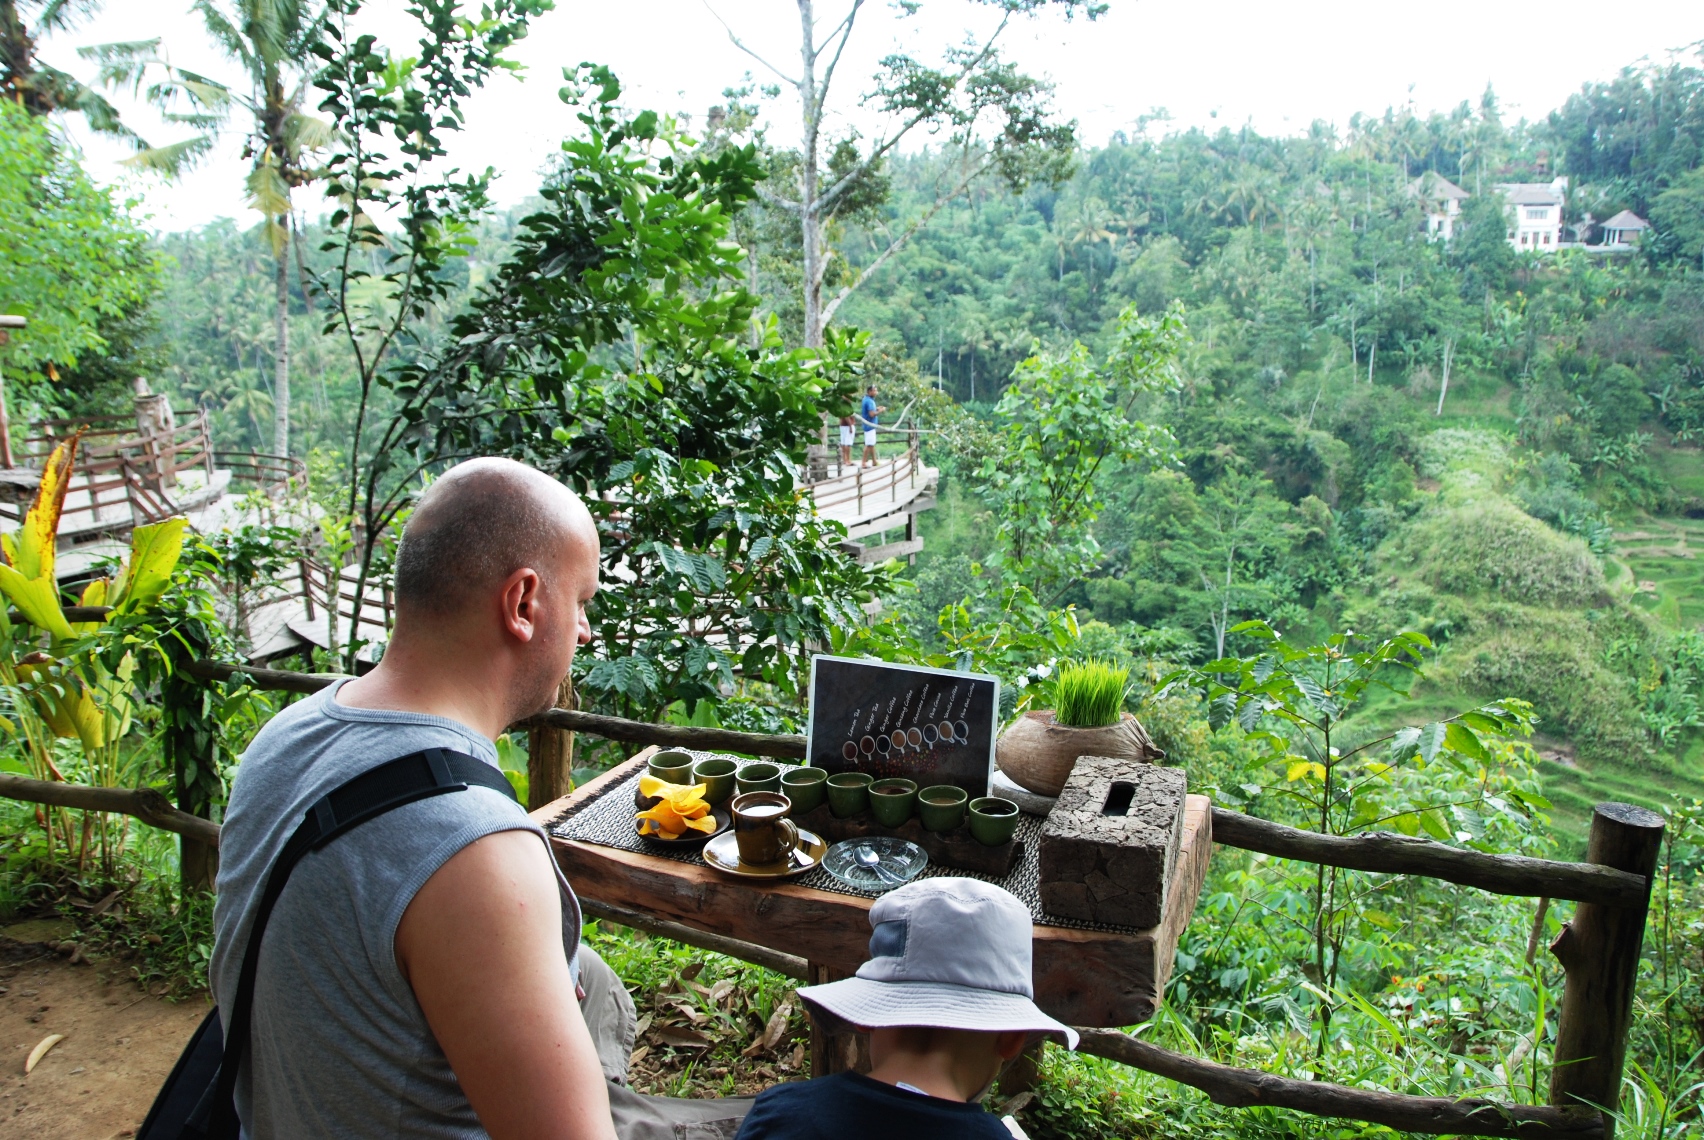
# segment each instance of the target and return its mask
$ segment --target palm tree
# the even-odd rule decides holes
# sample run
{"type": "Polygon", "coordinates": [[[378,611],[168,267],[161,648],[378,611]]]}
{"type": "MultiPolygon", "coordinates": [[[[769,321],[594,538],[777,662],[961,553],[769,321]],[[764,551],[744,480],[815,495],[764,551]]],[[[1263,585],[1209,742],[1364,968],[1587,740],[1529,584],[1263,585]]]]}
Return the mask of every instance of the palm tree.
{"type": "Polygon", "coordinates": [[[108,51],[103,58],[102,80],[110,86],[128,85],[139,91],[147,74],[163,70],[165,78],[147,88],[147,98],[166,112],[182,98],[195,110],[176,118],[203,128],[203,134],[172,147],[144,151],[130,161],[139,165],[163,165],[167,150],[203,154],[239,112],[246,112],[244,157],[253,160],[247,179],[248,205],[262,214],[275,259],[274,362],[274,452],[289,454],[290,406],[288,316],[288,252],[294,232],[291,190],[316,179],[313,157],[331,142],[331,126],[304,111],[312,70],[312,48],[326,20],[326,6],[313,0],[196,0],[195,7],[213,40],[243,69],[246,91],[172,65],[157,54],[158,40],[127,46],[135,51],[108,51]]]}
{"type": "MultiPolygon", "coordinates": [[[[64,71],[40,59],[35,52],[41,36],[68,30],[100,8],[100,0],[0,0],[0,97],[21,106],[34,115],[46,116],[57,112],[82,113],[91,130],[120,139],[140,151],[150,150],[150,144],[122,121],[119,111],[97,92],[64,71]],[[26,25],[26,16],[33,15],[33,25],[26,25]]],[[[135,49],[135,44],[110,44],[78,49],[85,58],[100,59],[109,51],[135,49]]]]}

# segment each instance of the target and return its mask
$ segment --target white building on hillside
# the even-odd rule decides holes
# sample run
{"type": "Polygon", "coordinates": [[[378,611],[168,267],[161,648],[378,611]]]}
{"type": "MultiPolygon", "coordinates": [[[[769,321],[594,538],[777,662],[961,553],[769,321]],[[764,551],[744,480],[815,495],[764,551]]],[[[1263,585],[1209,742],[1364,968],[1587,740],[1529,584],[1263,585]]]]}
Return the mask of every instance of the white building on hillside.
{"type": "Polygon", "coordinates": [[[1601,224],[1602,246],[1606,249],[1632,249],[1640,234],[1650,227],[1646,221],[1628,210],[1623,210],[1601,224]]]}
{"type": "Polygon", "coordinates": [[[1407,191],[1410,197],[1418,199],[1425,214],[1427,235],[1431,239],[1450,240],[1460,215],[1462,202],[1471,196],[1466,191],[1433,171],[1428,171],[1408,184],[1407,191]]]}
{"type": "Polygon", "coordinates": [[[1569,181],[1564,175],[1547,184],[1531,183],[1500,184],[1496,187],[1513,209],[1512,227],[1508,231],[1508,242],[1519,252],[1551,252],[1560,244],[1564,201],[1569,181]]]}

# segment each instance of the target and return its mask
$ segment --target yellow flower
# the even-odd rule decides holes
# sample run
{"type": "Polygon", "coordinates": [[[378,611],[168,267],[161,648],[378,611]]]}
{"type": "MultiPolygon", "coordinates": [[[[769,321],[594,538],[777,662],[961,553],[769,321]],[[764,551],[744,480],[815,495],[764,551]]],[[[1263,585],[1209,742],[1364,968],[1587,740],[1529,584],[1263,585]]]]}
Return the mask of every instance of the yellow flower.
{"type": "Polygon", "coordinates": [[[665,840],[677,840],[689,829],[706,833],[714,831],[717,826],[710,805],[703,798],[707,790],[707,784],[685,785],[673,784],[647,774],[641,776],[639,789],[642,796],[659,798],[659,802],[651,808],[636,815],[636,825],[640,834],[654,835],[665,840]]]}

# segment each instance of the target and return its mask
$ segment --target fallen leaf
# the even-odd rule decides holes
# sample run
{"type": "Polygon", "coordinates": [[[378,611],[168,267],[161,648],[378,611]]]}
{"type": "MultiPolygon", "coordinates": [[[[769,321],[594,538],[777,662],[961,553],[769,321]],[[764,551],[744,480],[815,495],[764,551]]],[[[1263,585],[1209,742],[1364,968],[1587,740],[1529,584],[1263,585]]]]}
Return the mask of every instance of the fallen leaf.
{"type": "Polygon", "coordinates": [[[649,1054],[650,1048],[647,1044],[638,1048],[631,1053],[629,1062],[630,1066],[638,1064],[641,1061],[649,1054]]]}
{"type": "Polygon", "coordinates": [[[672,1004],[674,1009],[680,1014],[686,1017],[695,1025],[701,1025],[709,1020],[708,1016],[698,1009],[695,1003],[688,1001],[679,1001],[672,1004]]]}
{"type": "Polygon", "coordinates": [[[694,982],[689,983],[691,989],[704,996],[710,997],[714,991],[710,987],[694,982]]]}
{"type": "Polygon", "coordinates": [[[794,1006],[789,1002],[783,1002],[775,1011],[767,1023],[762,1039],[763,1048],[772,1050],[779,1044],[785,1034],[787,1025],[794,1006]]]}
{"type": "Polygon", "coordinates": [[[720,981],[705,994],[712,1004],[720,1003],[732,993],[737,984],[734,979],[728,978],[720,981]]]}
{"type": "Polygon", "coordinates": [[[682,981],[689,982],[696,978],[704,967],[704,962],[700,960],[691,963],[680,972],[679,977],[682,981]]]}
{"type": "Polygon", "coordinates": [[[99,916],[105,913],[118,901],[122,894],[122,888],[113,891],[95,904],[91,912],[91,916],[99,916]]]}
{"type": "Polygon", "coordinates": [[[55,1034],[49,1035],[36,1045],[27,1058],[24,1069],[26,1075],[32,1072],[41,1059],[60,1042],[65,1039],[65,1034],[55,1034]]]}
{"type": "Polygon", "coordinates": [[[635,1037],[642,1036],[650,1027],[653,1021],[653,1014],[647,1013],[637,1022],[635,1030],[635,1037]]]}
{"type": "Polygon", "coordinates": [[[796,1069],[802,1067],[805,1058],[806,1050],[804,1042],[797,1043],[797,1045],[788,1063],[789,1067],[796,1069]]]}
{"type": "Polygon", "coordinates": [[[671,1027],[664,1027],[655,1031],[654,1036],[664,1044],[679,1048],[709,1048],[712,1042],[702,1034],[691,1029],[671,1027]]]}

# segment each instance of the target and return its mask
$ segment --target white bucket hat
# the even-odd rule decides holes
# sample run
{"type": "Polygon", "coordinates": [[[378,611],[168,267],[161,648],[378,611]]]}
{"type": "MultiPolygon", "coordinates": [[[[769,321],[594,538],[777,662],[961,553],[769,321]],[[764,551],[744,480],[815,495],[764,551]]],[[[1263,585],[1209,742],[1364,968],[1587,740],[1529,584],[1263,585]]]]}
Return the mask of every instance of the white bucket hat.
{"type": "Polygon", "coordinates": [[[920,1026],[995,1032],[1006,1031],[1041,1032],[1075,1050],[1079,1034],[1035,1006],[1032,978],[1032,921],[1028,909],[1006,889],[976,879],[940,877],[912,882],[881,897],[871,909],[870,957],[850,979],[798,989],[799,996],[834,1019],[869,1028],[920,1026]]]}

